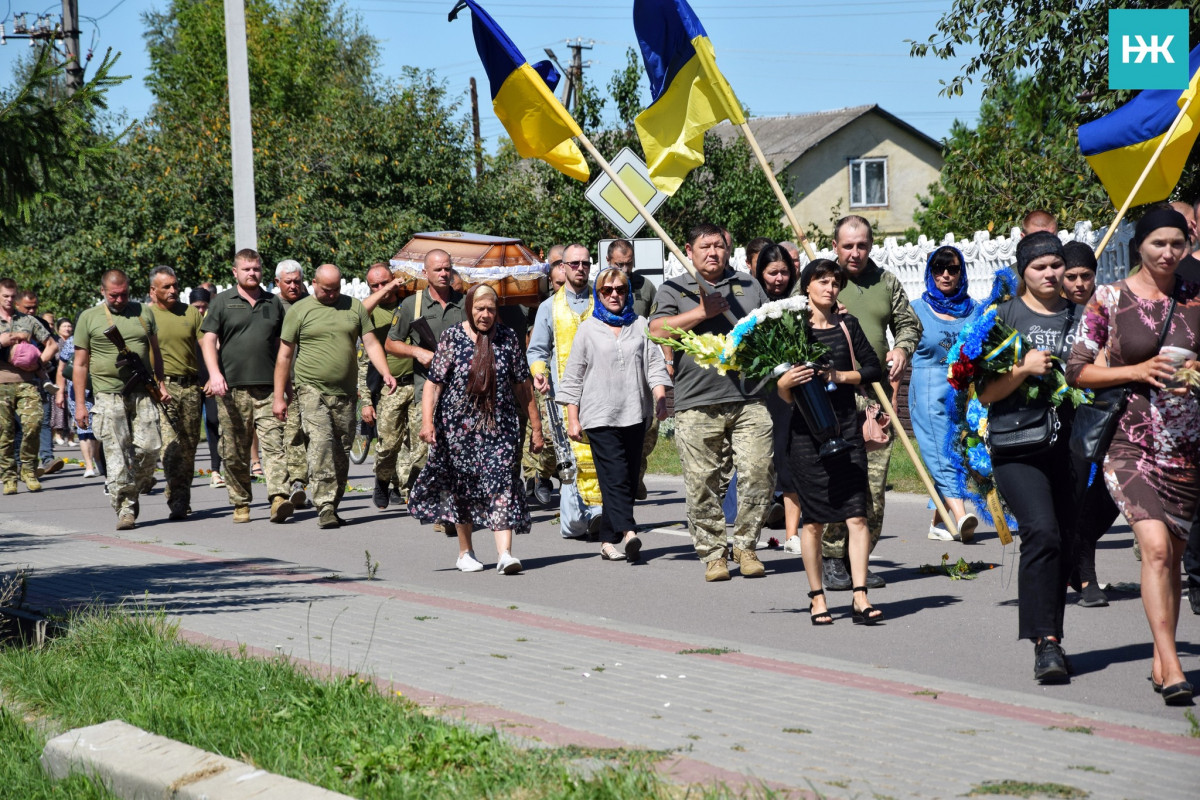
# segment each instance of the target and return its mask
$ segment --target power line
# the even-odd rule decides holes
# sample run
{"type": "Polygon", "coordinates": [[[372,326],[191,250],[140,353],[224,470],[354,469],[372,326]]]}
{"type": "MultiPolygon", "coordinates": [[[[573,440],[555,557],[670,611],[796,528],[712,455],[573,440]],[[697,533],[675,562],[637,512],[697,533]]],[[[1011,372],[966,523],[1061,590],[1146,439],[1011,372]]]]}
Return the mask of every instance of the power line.
{"type": "Polygon", "coordinates": [[[119,1],[106,12],[98,17],[92,18],[88,18],[94,21],[98,21],[103,19],[110,15],[118,8],[126,2],[126,0],[117,0],[119,1]]]}

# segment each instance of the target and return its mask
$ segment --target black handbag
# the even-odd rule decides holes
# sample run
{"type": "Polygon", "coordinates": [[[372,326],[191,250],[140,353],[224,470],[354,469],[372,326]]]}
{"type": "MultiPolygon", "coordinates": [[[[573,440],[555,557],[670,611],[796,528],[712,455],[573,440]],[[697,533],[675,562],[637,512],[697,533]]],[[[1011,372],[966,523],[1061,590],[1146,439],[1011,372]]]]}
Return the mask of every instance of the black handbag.
{"type": "Polygon", "coordinates": [[[1009,460],[1027,458],[1048,451],[1056,444],[1061,425],[1054,407],[1047,405],[1016,407],[994,415],[989,413],[988,430],[988,445],[993,457],[1009,460]]]}
{"type": "MultiPolygon", "coordinates": [[[[1120,419],[1133,392],[1132,386],[1125,385],[1097,390],[1091,403],[1079,406],[1076,410],[1071,432],[1069,445],[1073,453],[1091,463],[1098,464],[1102,462],[1116,432],[1120,419]]],[[[1170,326],[1176,304],[1173,297],[1155,350],[1160,349],[1170,326]]]]}
{"type": "MultiPolygon", "coordinates": [[[[994,405],[988,416],[987,444],[992,456],[1006,460],[1022,459],[1038,455],[1053,448],[1057,442],[1061,423],[1054,407],[1046,403],[1031,406],[1002,401],[994,405]]],[[[1060,336],[1058,354],[1060,358],[1067,345],[1067,334],[1073,326],[1075,317],[1075,306],[1071,305],[1060,336]]]]}

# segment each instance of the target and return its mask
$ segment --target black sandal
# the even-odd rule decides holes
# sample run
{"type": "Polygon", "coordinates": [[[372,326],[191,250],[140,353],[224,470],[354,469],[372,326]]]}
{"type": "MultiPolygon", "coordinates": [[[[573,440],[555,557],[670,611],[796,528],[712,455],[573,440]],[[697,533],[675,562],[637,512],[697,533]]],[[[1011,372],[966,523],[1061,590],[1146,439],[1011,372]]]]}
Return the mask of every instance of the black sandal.
{"type": "MultiPolygon", "coordinates": [[[[852,599],[852,615],[854,624],[874,625],[875,623],[883,618],[883,612],[870,604],[860,609],[855,606],[852,599]]],[[[861,592],[865,594],[868,592],[868,587],[864,586],[852,587],[852,593],[861,592]]]]}
{"type": "Polygon", "coordinates": [[[811,621],[814,626],[832,625],[834,621],[832,616],[828,609],[823,612],[813,613],[811,599],[825,594],[823,588],[818,590],[807,592],[810,599],[810,604],[809,608],[811,621]]]}

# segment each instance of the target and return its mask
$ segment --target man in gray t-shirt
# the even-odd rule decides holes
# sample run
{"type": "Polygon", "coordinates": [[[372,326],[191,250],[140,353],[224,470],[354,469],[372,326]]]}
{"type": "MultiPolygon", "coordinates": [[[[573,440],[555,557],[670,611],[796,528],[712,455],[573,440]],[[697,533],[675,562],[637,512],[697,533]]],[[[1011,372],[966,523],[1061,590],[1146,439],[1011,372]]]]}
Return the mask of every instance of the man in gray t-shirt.
{"type": "MultiPolygon", "coordinates": [[[[676,348],[674,356],[676,430],[675,439],[681,458],[688,507],[689,528],[698,557],[706,564],[706,581],[728,580],[725,521],[722,504],[734,467],[738,472],[738,505],[734,531],[734,556],[744,577],[763,576],[764,569],[755,552],[760,531],[771,502],[775,481],[773,462],[772,421],[763,399],[743,392],[737,373],[725,374],[698,366],[691,357],[676,348]]],[[[710,285],[702,298],[695,278],[688,274],[664,283],[658,290],[650,316],[650,332],[657,337],[670,337],[667,328],[724,334],[733,329],[725,311],[740,319],[768,300],[755,279],[727,266],[728,246],[721,227],[701,223],[688,232],[687,254],[699,275],[710,285]]]]}

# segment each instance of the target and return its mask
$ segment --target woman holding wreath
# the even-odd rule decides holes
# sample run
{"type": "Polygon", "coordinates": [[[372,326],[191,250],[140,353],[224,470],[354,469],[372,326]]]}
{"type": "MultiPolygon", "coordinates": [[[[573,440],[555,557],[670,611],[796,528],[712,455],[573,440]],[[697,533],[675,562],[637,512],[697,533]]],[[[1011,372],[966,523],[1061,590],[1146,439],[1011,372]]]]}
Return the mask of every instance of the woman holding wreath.
{"type": "MultiPolygon", "coordinates": [[[[1068,577],[1074,565],[1072,554],[1075,521],[1082,484],[1068,451],[1070,420],[1066,402],[1058,408],[1056,436],[1050,437],[1040,452],[1017,456],[1003,454],[998,450],[995,434],[1006,417],[1040,412],[1053,416],[1049,400],[1040,392],[1031,397],[1027,389],[1050,377],[1068,353],[1077,316],[1074,305],[1059,294],[1065,265],[1062,244],[1054,233],[1037,232],[1024,237],[1017,246],[1018,295],[998,306],[998,319],[1016,331],[1033,349],[1021,354],[1008,372],[985,372],[976,379],[979,402],[988,407],[992,464],[996,483],[1018,524],[1021,539],[1018,572],[1019,638],[1035,642],[1034,678],[1042,683],[1067,681],[1069,668],[1061,646],[1068,577]]],[[[1015,352],[1021,353],[1021,339],[1013,339],[1015,352]]]]}
{"type": "Polygon", "coordinates": [[[602,559],[609,561],[638,561],[641,545],[633,515],[635,494],[638,487],[642,446],[652,412],[660,421],[667,416],[666,388],[671,383],[660,347],[646,338],[647,321],[635,313],[629,278],[621,268],[601,270],[594,283],[593,314],[579,325],[558,391],[558,401],[567,405],[567,434],[573,441],[584,442],[584,433],[590,445],[603,500],[600,534],[602,559]]]}
{"type": "Polygon", "coordinates": [[[1187,253],[1188,227],[1184,215],[1166,206],[1151,209],[1138,223],[1131,244],[1131,262],[1141,268],[1122,281],[1099,287],[1086,309],[1080,337],[1071,354],[1067,377],[1077,386],[1097,389],[1126,385],[1132,389],[1103,463],[1104,481],[1133,530],[1142,551],[1141,593],[1154,644],[1150,682],[1168,706],[1189,703],[1194,689],[1185,678],[1175,642],[1181,595],[1180,564],[1191,524],[1200,503],[1200,404],[1193,384],[1178,379],[1180,368],[1197,369],[1196,355],[1200,348],[1200,285],[1176,278],[1176,267],[1187,253]],[[1102,349],[1107,352],[1107,367],[1094,363],[1102,349]]]}
{"type": "Polygon", "coordinates": [[[492,528],[498,553],[497,571],[508,576],[520,572],[523,566],[511,553],[512,533],[530,530],[530,517],[517,466],[522,451],[518,401],[528,409],[533,453],[543,447],[541,424],[524,353],[512,329],[497,323],[497,292],[485,283],[470,288],[465,301],[466,321],[447,329],[441,338],[429,370],[423,401],[421,439],[431,445],[426,466],[422,469],[410,495],[409,512],[422,522],[450,522],[456,525],[459,547],[456,567],[462,572],[478,572],[484,569],[472,550],[473,525],[492,528]]]}
{"type": "Polygon", "coordinates": [[[843,439],[851,445],[850,449],[824,459],[818,457],[819,444],[800,412],[792,414],[787,454],[791,484],[788,490],[797,493],[804,514],[801,553],[810,588],[810,613],[812,625],[828,625],[834,622],[824,597],[821,536],[826,523],[845,521],[848,531],[848,553],[853,586],[852,613],[854,622],[871,625],[883,618],[883,612],[869,603],[866,586],[870,539],[866,518],[869,503],[866,450],[857,415],[855,387],[880,380],[883,375],[878,358],[854,316],[837,312],[838,296],[847,283],[847,272],[833,260],[817,259],[805,266],[800,277],[800,292],[807,295],[810,309],[810,336],[830,349],[818,372],[808,365],[795,366],[778,378],[777,393],[788,404],[793,403],[793,388],[814,380],[834,385],[830,397],[843,439]]]}

